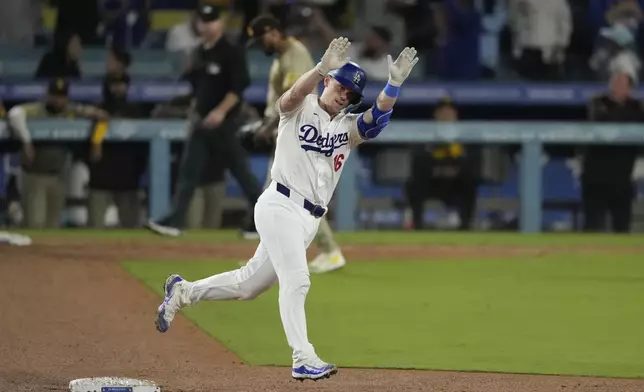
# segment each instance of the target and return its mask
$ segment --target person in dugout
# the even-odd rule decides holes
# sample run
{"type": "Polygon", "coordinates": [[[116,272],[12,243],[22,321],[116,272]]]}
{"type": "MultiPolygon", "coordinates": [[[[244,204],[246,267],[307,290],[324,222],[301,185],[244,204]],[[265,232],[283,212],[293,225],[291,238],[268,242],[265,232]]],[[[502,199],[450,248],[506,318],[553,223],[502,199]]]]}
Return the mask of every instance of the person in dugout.
{"type": "MultiPolygon", "coordinates": [[[[90,172],[88,202],[88,226],[94,228],[103,228],[105,224],[105,216],[109,207],[114,203],[117,208],[120,227],[133,228],[139,226],[142,209],[142,205],[139,193],[140,189],[140,181],[147,164],[147,146],[140,142],[104,142],[107,130],[107,124],[98,123],[91,136],[88,166],[90,172]]],[[[125,73],[108,73],[103,83],[103,99],[102,108],[109,114],[112,119],[140,119],[145,117],[144,111],[136,104],[128,101],[127,96],[131,78],[125,73]]]]}
{"type": "MultiPolygon", "coordinates": [[[[593,145],[584,147],[581,180],[583,209],[585,218],[584,225],[584,230],[589,232],[604,231],[606,227],[606,218],[610,215],[612,231],[619,233],[625,233],[630,231],[632,218],[632,205],[635,195],[635,189],[632,178],[635,161],[640,150],[640,146],[600,145],[593,145]]],[[[588,119],[593,122],[608,122],[639,123],[644,121],[644,104],[630,95],[633,87],[637,82],[637,78],[634,72],[622,70],[612,74],[609,83],[608,92],[592,99],[588,106],[588,119]]]]}
{"type": "Polygon", "coordinates": [[[47,89],[47,93],[43,100],[17,105],[11,108],[8,113],[8,123],[12,131],[21,143],[22,195],[22,201],[25,214],[25,224],[27,228],[57,228],[61,226],[61,216],[65,203],[64,179],[67,173],[68,164],[73,152],[73,146],[66,143],[42,141],[33,141],[28,124],[28,120],[36,118],[87,118],[97,121],[106,121],[109,116],[104,110],[92,106],[71,102],[68,97],[69,85],[65,79],[55,78],[50,81],[47,89]]]}
{"type": "MultiPolygon", "coordinates": [[[[405,194],[409,208],[411,209],[413,229],[421,231],[424,227],[424,204],[427,199],[436,199],[441,201],[449,208],[453,208],[457,211],[459,219],[458,225],[460,230],[470,229],[476,205],[476,194],[479,181],[478,170],[480,152],[478,148],[455,143],[441,145],[431,144],[422,144],[414,147],[411,152],[411,173],[405,184],[405,194]]],[[[434,115],[437,122],[451,122],[458,121],[458,113],[450,98],[443,98],[435,109],[434,115]]]]}

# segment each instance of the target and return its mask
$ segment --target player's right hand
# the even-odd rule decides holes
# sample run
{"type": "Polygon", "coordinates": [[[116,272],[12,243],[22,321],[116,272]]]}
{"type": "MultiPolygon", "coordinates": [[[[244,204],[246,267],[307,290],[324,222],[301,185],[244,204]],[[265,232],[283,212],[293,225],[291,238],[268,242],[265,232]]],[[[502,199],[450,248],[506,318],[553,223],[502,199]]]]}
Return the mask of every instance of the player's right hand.
{"type": "Polygon", "coordinates": [[[332,40],[317,66],[316,68],[320,74],[325,75],[332,70],[340,68],[346,64],[349,60],[347,53],[351,44],[348,38],[340,37],[332,40]]]}
{"type": "Polygon", "coordinates": [[[226,115],[223,111],[216,109],[214,109],[204,118],[203,123],[208,127],[214,127],[214,128],[218,127],[222,124],[225,119],[226,115]]]}

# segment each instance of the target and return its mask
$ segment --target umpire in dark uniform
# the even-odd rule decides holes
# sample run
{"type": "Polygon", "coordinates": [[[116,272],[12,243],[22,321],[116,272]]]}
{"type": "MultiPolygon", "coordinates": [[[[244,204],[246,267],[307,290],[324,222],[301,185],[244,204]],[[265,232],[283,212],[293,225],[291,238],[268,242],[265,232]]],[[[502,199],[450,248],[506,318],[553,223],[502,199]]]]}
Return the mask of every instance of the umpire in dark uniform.
{"type": "Polygon", "coordinates": [[[256,234],[252,211],[262,189],[257,179],[251,172],[247,153],[241,144],[237,131],[243,121],[241,114],[243,93],[250,83],[250,79],[243,49],[232,45],[223,35],[223,22],[220,17],[221,8],[204,3],[198,7],[198,30],[204,42],[195,50],[190,69],[186,75],[193,87],[194,99],[194,111],[190,117],[190,132],[184,148],[171,212],[157,222],[149,221],[148,228],[160,235],[178,236],[184,226],[188,209],[196,187],[199,185],[203,170],[209,159],[209,154],[219,154],[241,187],[249,202],[251,209],[250,217],[242,230],[245,235],[256,234]]]}
{"type": "MultiPolygon", "coordinates": [[[[632,205],[635,194],[635,190],[632,180],[632,173],[639,150],[638,146],[594,145],[585,148],[581,179],[585,220],[584,229],[591,232],[604,230],[607,215],[611,216],[611,226],[614,232],[625,233],[630,231],[632,216],[632,205]]],[[[588,116],[590,121],[599,122],[615,122],[636,123],[644,121],[644,110],[642,103],[631,96],[631,90],[637,78],[629,72],[613,74],[610,81],[608,93],[596,97],[589,103],[588,116]]]]}

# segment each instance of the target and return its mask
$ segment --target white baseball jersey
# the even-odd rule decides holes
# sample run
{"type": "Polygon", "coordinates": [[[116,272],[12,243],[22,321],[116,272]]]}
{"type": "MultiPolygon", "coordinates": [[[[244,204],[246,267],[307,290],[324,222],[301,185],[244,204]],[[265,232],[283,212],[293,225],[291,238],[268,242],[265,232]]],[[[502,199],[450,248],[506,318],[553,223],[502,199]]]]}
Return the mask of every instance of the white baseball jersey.
{"type": "Polygon", "coordinates": [[[357,127],[358,114],[340,114],[332,119],[329,114],[320,107],[317,94],[309,94],[300,107],[289,113],[280,112],[279,99],[276,108],[280,115],[274,160],[271,170],[271,179],[283,184],[312,202],[326,207],[330,200],[341,175],[345,160],[349,158],[350,150],[360,142],[357,127]]]}

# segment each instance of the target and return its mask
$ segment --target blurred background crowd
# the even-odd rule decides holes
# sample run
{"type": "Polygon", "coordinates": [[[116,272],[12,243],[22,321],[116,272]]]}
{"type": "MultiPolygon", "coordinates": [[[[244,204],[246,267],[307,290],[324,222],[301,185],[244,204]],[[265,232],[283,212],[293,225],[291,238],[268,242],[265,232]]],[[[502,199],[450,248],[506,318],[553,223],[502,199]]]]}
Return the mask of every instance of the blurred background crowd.
{"type": "MultiPolygon", "coordinates": [[[[285,24],[288,33],[304,41],[313,52],[319,52],[325,48],[330,36],[342,34],[359,43],[355,48],[358,59],[365,60],[376,70],[369,75],[382,78],[382,68],[377,66],[387,51],[396,51],[406,45],[415,46],[423,56],[422,76],[444,80],[512,79],[521,78],[537,80],[583,80],[604,78],[611,68],[619,65],[631,68],[634,73],[640,72],[639,54],[643,45],[641,23],[643,15],[640,0],[309,0],[209,0],[205,2],[227,8],[227,35],[235,41],[245,41],[245,26],[257,13],[270,12],[285,24]]],[[[59,56],[68,49],[76,52],[81,48],[67,45],[72,35],[81,41],[77,43],[84,46],[113,45],[122,48],[146,48],[180,52],[192,49],[198,39],[193,28],[193,20],[185,12],[195,9],[200,0],[27,0],[18,2],[4,2],[0,7],[0,44],[7,45],[50,47],[52,52],[43,66],[51,66],[54,56],[59,56]]],[[[69,76],[81,77],[80,70],[68,68],[69,76]]],[[[37,76],[46,76],[44,69],[37,76]]]]}
{"type": "MultiPolygon", "coordinates": [[[[404,105],[396,109],[396,118],[433,121],[494,120],[537,120],[642,122],[644,110],[632,91],[639,83],[644,36],[642,25],[644,0],[161,0],[26,0],[0,2],[0,82],[9,83],[33,80],[47,82],[46,95],[36,102],[23,102],[9,96],[2,107],[19,145],[18,154],[8,148],[3,157],[2,224],[32,227],[140,225],[145,221],[147,146],[140,143],[98,143],[77,145],[31,141],[25,119],[47,116],[88,117],[99,123],[92,136],[100,139],[102,121],[113,118],[187,118],[191,94],[157,102],[129,100],[127,91],[134,81],[182,81],[191,66],[191,52],[200,45],[194,10],[204,2],[223,9],[226,39],[242,48],[247,43],[247,23],[261,13],[271,13],[283,24],[285,33],[302,41],[317,60],[333,36],[345,35],[353,41],[351,58],[365,69],[371,81],[387,81],[387,53],[396,53],[406,45],[417,47],[421,60],[410,79],[420,82],[564,83],[593,81],[604,86],[607,94],[590,98],[581,105],[542,105],[536,106],[490,105],[485,102],[461,104],[448,95],[437,101],[404,105]],[[69,84],[76,80],[101,82],[101,100],[94,102],[77,102],[69,97],[69,84]],[[141,61],[157,62],[153,69],[141,61]]],[[[452,144],[397,147],[361,146],[362,193],[371,200],[361,205],[360,220],[365,227],[516,228],[517,148],[452,144]]],[[[638,209],[640,168],[638,147],[549,146],[545,160],[544,206],[553,212],[544,224],[551,228],[628,231],[642,228],[638,209]],[[604,215],[612,215],[612,224],[605,225],[604,215]]],[[[192,204],[187,225],[191,227],[220,227],[232,224],[239,191],[220,161],[213,155],[192,204]]],[[[272,58],[252,47],[246,60],[254,83],[265,85],[272,58]]],[[[266,152],[252,150],[251,167],[258,177],[265,176],[266,152]]],[[[260,101],[243,105],[248,122],[259,119],[264,109],[260,101]]],[[[173,144],[173,179],[182,153],[181,142],[173,144]]]]}

